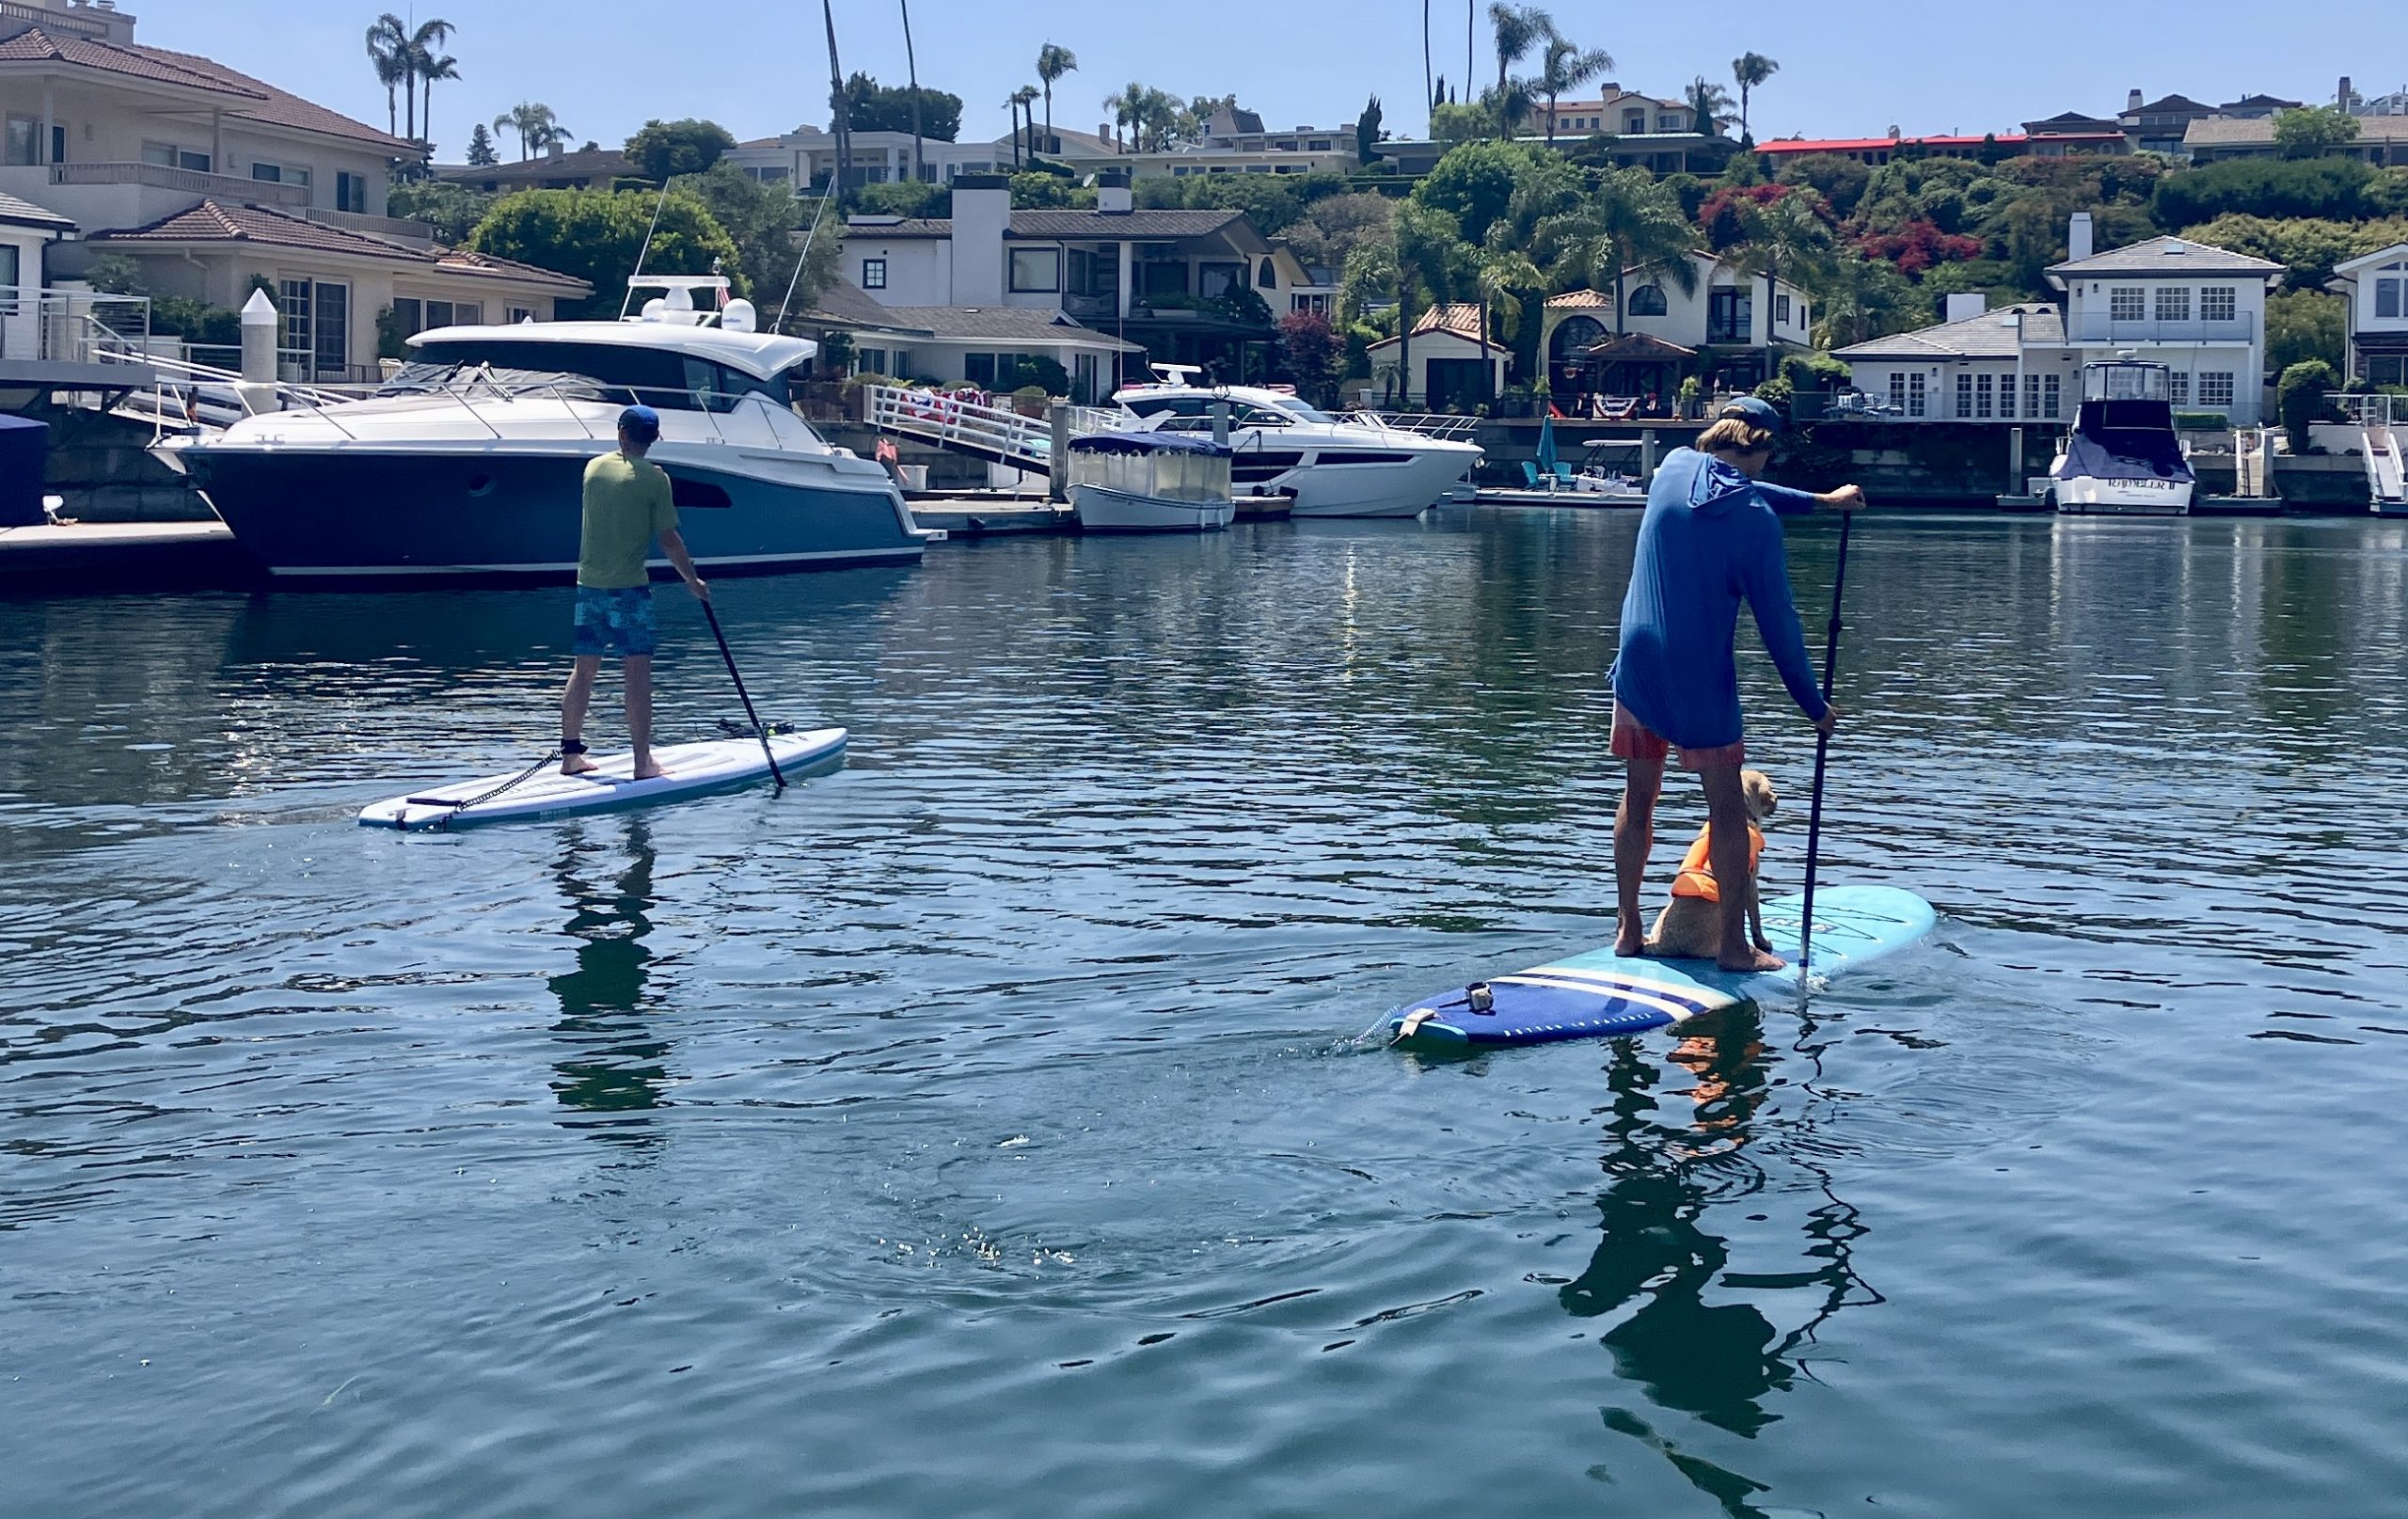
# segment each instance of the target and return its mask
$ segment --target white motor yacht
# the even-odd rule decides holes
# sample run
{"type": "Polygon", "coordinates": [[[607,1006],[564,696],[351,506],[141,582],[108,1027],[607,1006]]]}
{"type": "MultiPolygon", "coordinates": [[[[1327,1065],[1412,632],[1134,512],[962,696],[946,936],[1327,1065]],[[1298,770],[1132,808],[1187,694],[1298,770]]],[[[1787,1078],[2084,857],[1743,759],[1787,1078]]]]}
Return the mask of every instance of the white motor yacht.
{"type": "Polygon", "coordinates": [[[790,384],[816,350],[807,340],[757,332],[749,302],[698,309],[695,292],[725,301],[725,277],[642,276],[630,288],[665,288],[636,319],[443,327],[412,337],[412,358],[372,395],[345,401],[309,392],[173,449],[171,453],[246,549],[277,578],[319,579],[566,578],[578,562],[584,465],[615,447],[617,414],[638,401],[659,412],[662,434],[648,455],[672,476],[685,540],[698,564],[723,570],[765,570],[916,561],[932,534],[917,528],[885,468],[825,442],[789,405],[790,384]]]}
{"type": "Polygon", "coordinates": [[[2066,435],[2052,467],[2052,489],[2057,512],[2071,514],[2186,514],[2190,510],[2196,481],[2174,423],[2168,365],[2121,359],[2090,364],[2083,371],[2084,391],[2075,424],[2066,435]]]}
{"type": "Polygon", "coordinates": [[[1442,499],[1482,455],[1477,445],[1389,427],[1373,418],[1335,416],[1305,403],[1291,391],[1275,388],[1200,386],[1196,371],[1180,366],[1155,366],[1158,382],[1121,388],[1112,398],[1149,428],[1210,434],[1215,406],[1227,407],[1234,488],[1243,493],[1289,496],[1291,517],[1411,517],[1442,499]]]}

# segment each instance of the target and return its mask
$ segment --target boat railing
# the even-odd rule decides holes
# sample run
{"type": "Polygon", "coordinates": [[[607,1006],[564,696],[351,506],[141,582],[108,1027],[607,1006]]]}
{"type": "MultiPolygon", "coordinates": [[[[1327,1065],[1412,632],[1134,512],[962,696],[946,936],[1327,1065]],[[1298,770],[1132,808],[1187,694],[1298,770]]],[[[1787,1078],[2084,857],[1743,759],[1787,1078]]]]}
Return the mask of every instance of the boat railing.
{"type": "Polygon", "coordinates": [[[1354,423],[1386,430],[1409,432],[1445,441],[1472,441],[1476,434],[1480,419],[1460,415],[1447,414],[1383,413],[1373,410],[1361,410],[1344,419],[1354,423]]]}

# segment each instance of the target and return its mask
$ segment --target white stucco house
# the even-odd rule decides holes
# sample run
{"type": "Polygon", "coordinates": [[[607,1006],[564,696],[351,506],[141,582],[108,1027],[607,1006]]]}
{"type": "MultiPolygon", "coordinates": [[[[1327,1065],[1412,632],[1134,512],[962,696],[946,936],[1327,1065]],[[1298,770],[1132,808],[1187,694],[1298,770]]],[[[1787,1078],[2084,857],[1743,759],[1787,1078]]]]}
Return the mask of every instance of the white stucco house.
{"type": "Polygon", "coordinates": [[[2080,399],[2083,366],[2127,356],[2169,367],[2173,405],[2178,412],[2217,413],[2237,428],[2260,425],[2264,411],[2264,310],[2268,290],[2284,273],[2280,264],[2174,237],[2154,238],[2105,253],[2093,252],[2091,216],[2076,213],[2069,227],[2069,258],[2046,271],[2050,283],[2067,296],[2063,308],[2036,303],[1988,310],[1953,309],[1955,321],[1841,349],[1834,356],[1850,364],[1857,388],[1897,403],[1903,420],[2011,423],[2070,419],[2080,399]]]}
{"type": "Polygon", "coordinates": [[[1805,291],[1787,280],[1749,274],[1711,253],[1689,254],[1694,284],[1686,291],[1661,268],[1635,272],[1623,280],[1626,309],[1618,315],[1613,289],[1567,292],[1546,301],[1541,340],[1554,394],[1641,395],[1653,388],[1667,395],[1702,351],[1711,349],[1717,373],[1728,384],[1741,388],[1769,376],[1782,350],[1808,346],[1813,318],[1805,291]],[[1634,337],[1647,340],[1608,350],[1602,363],[1591,356],[1612,339],[1634,337]]]}
{"type": "Polygon", "coordinates": [[[2408,385],[2408,244],[2398,244],[2337,264],[2326,288],[2348,297],[2346,379],[2355,385],[2408,385]]]}
{"type": "Polygon", "coordinates": [[[379,344],[378,318],[387,309],[428,326],[436,311],[549,320],[556,301],[588,294],[588,286],[566,276],[436,246],[429,226],[386,215],[392,166],[423,159],[425,149],[202,56],[137,43],[132,14],[86,0],[0,0],[0,192],[67,220],[72,231],[50,247],[41,278],[76,280],[103,252],[131,257],[146,292],[239,307],[255,277],[269,283],[283,312],[282,346],[287,375],[328,380],[373,377],[379,344]]]}
{"type": "Polygon", "coordinates": [[[1393,404],[1405,409],[1466,411],[1505,389],[1511,349],[1492,327],[1485,342],[1481,340],[1480,308],[1474,303],[1448,303],[1424,310],[1414,324],[1410,339],[1389,338],[1368,345],[1372,396],[1377,399],[1394,398],[1393,404]]]}
{"type": "MultiPolygon", "coordinates": [[[[950,218],[855,215],[847,222],[842,275],[868,301],[907,315],[895,324],[911,331],[950,331],[974,343],[924,343],[915,354],[959,348],[966,373],[951,373],[952,352],[940,355],[943,370],[916,370],[917,377],[977,382],[1017,349],[990,313],[1017,309],[1038,319],[1010,327],[1010,334],[1039,339],[1064,352],[1073,394],[1101,398],[1120,384],[1146,377],[1145,359],[1199,365],[1215,378],[1237,382],[1265,365],[1278,316],[1329,293],[1325,273],[1307,269],[1290,250],[1262,237],[1244,214],[1228,210],[1135,210],[1124,173],[1106,173],[1095,210],[1013,210],[1006,176],[964,174],[954,181],[950,218]]],[[[861,324],[862,309],[843,295],[814,315],[825,329],[852,332],[863,352],[895,347],[861,324]]]]}

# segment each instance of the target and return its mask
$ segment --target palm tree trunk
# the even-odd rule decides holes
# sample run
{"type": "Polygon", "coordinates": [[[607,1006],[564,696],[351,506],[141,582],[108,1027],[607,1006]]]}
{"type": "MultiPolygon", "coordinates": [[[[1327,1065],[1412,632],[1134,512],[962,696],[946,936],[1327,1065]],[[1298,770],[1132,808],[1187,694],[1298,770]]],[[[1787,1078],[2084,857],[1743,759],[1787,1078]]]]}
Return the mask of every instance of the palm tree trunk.
{"type": "Polygon", "coordinates": [[[388,85],[388,135],[399,137],[398,105],[396,91],[392,86],[388,85]]]}
{"type": "Polygon", "coordinates": [[[406,110],[406,136],[413,141],[417,138],[417,89],[418,80],[416,69],[405,70],[404,84],[406,110]]]}
{"type": "Polygon", "coordinates": [[[1051,81],[1045,83],[1044,95],[1045,111],[1044,118],[1044,135],[1041,142],[1046,151],[1058,151],[1054,143],[1051,121],[1051,81]]]}
{"type": "Polygon", "coordinates": [[[1483,374],[1482,390],[1484,398],[1493,413],[1497,399],[1493,364],[1490,358],[1489,340],[1489,319],[1490,300],[1484,288],[1481,293],[1479,315],[1480,353],[1483,374]]]}
{"type": "Polygon", "coordinates": [[[926,174],[923,141],[922,103],[916,80],[916,67],[910,22],[908,0],[898,0],[907,52],[907,71],[912,96],[913,176],[915,183],[924,180],[926,174]]]}
{"type": "Polygon", "coordinates": [[[1425,79],[1425,106],[1434,106],[1434,85],[1431,43],[1431,12],[1430,0],[1423,0],[1422,12],[1422,25],[1424,51],[1425,79]]]}
{"type": "Polygon", "coordinates": [[[832,0],[823,0],[823,14],[831,64],[832,125],[834,129],[836,159],[830,194],[841,196],[851,166],[848,102],[845,93],[832,13],[832,0]]]}

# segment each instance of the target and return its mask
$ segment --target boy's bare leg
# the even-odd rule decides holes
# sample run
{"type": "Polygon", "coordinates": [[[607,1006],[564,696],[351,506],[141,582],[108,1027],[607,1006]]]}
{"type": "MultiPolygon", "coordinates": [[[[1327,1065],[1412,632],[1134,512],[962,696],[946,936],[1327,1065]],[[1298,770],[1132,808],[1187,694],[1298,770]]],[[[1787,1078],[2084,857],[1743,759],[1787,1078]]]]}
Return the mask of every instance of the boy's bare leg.
{"type": "MultiPolygon", "coordinates": [[[[601,661],[598,656],[581,656],[575,658],[572,673],[563,696],[562,719],[562,746],[581,741],[582,729],[601,661]]],[[[561,769],[562,774],[572,775],[593,770],[594,763],[582,753],[564,752],[561,769]]]]}
{"type": "Polygon", "coordinates": [[[1634,957],[1644,953],[1645,941],[1640,904],[1646,866],[1652,849],[1655,809],[1661,791],[1664,760],[1633,758],[1626,760],[1626,787],[1615,819],[1614,854],[1618,897],[1616,954],[1634,957]]]}
{"type": "Polygon", "coordinates": [[[633,762],[632,779],[642,780],[657,776],[664,772],[653,757],[651,748],[652,706],[651,657],[629,655],[624,660],[625,695],[633,762]]]}

